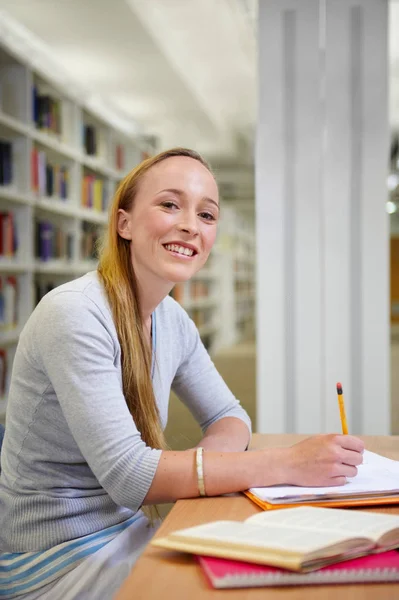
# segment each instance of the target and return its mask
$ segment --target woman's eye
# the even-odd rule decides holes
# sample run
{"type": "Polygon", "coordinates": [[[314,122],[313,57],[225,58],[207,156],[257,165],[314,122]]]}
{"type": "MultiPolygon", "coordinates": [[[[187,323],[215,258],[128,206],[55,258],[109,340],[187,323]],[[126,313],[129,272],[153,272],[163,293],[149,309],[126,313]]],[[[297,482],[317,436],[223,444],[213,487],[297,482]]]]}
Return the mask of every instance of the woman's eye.
{"type": "Polygon", "coordinates": [[[160,204],[164,207],[169,209],[174,208],[178,208],[178,206],[172,201],[165,201],[160,204]]]}
{"type": "Polygon", "coordinates": [[[215,220],[215,218],[213,214],[208,212],[203,212],[199,214],[200,217],[206,220],[213,221],[215,220]]]}

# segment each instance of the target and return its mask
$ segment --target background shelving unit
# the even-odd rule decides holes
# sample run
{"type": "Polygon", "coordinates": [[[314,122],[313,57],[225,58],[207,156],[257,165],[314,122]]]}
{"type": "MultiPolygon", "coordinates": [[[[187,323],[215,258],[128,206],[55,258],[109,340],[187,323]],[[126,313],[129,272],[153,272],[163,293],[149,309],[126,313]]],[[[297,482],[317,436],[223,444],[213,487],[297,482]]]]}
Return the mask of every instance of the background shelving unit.
{"type": "MultiPolygon", "coordinates": [[[[96,268],[97,262],[92,248],[107,222],[108,204],[118,184],[128,169],[156,151],[156,138],[128,135],[113,116],[109,118],[89,100],[85,101],[69,84],[65,86],[31,61],[29,51],[0,39],[0,422],[4,418],[9,377],[19,335],[26,321],[40,298],[54,287],[96,268]]],[[[205,267],[190,282],[176,285],[172,294],[183,306],[196,324],[206,347],[212,352],[236,342],[241,335],[248,333],[253,315],[253,283],[254,233],[246,222],[227,204],[223,206],[218,241],[205,267]]]]}
{"type": "Polygon", "coordinates": [[[51,289],[96,267],[97,262],[93,254],[93,246],[107,221],[108,203],[125,172],[155,150],[154,140],[149,141],[141,137],[134,138],[115,126],[114,119],[98,114],[74,94],[74,90],[65,89],[32,64],[27,50],[18,52],[0,39],[0,421],[4,416],[9,376],[18,338],[23,326],[40,298],[51,289]]]}
{"type": "Polygon", "coordinates": [[[206,347],[212,353],[237,343],[240,339],[254,337],[255,295],[254,287],[255,261],[255,236],[252,224],[226,202],[221,202],[221,216],[217,241],[204,268],[189,281],[175,286],[171,294],[187,311],[196,324],[206,347]]]}

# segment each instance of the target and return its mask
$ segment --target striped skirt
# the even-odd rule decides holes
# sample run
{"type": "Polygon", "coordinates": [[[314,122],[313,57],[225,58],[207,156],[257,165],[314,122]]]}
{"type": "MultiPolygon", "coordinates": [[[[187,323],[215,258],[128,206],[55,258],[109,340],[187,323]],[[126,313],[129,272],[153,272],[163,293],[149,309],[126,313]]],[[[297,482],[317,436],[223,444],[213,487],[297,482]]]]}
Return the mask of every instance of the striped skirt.
{"type": "Polygon", "coordinates": [[[18,571],[9,570],[8,585],[4,585],[4,576],[0,578],[0,598],[15,598],[19,600],[88,600],[110,600],[128,575],[133,565],[159,526],[159,522],[152,526],[144,514],[140,511],[126,523],[118,525],[122,530],[112,536],[112,528],[85,537],[85,545],[74,549],[68,547],[69,553],[61,556],[54,555],[34,564],[20,566],[18,571]],[[70,569],[67,561],[75,561],[70,569]],[[67,563],[67,571],[61,571],[67,563]],[[108,538],[101,538],[107,532],[108,538]]]}

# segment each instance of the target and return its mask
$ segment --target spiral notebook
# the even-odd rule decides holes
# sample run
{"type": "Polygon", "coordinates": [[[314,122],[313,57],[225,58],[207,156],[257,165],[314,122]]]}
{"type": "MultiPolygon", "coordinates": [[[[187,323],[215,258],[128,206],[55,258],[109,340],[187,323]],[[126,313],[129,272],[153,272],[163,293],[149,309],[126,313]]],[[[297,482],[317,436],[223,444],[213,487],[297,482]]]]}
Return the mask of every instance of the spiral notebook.
{"type": "Polygon", "coordinates": [[[219,589],[259,587],[336,584],[386,582],[399,582],[399,550],[393,550],[384,553],[366,556],[331,565],[310,573],[295,573],[279,568],[220,558],[205,556],[195,556],[211,587],[219,589]]]}

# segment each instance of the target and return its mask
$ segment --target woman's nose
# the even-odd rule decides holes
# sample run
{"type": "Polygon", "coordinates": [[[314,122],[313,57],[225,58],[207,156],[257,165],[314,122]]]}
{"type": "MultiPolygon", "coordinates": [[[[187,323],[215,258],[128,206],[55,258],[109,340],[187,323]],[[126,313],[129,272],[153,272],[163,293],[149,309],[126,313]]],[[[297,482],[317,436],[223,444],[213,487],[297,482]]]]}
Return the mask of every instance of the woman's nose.
{"type": "Polygon", "coordinates": [[[184,218],[182,218],[178,225],[178,230],[182,231],[191,235],[197,235],[198,233],[197,215],[184,215],[184,218]]]}

